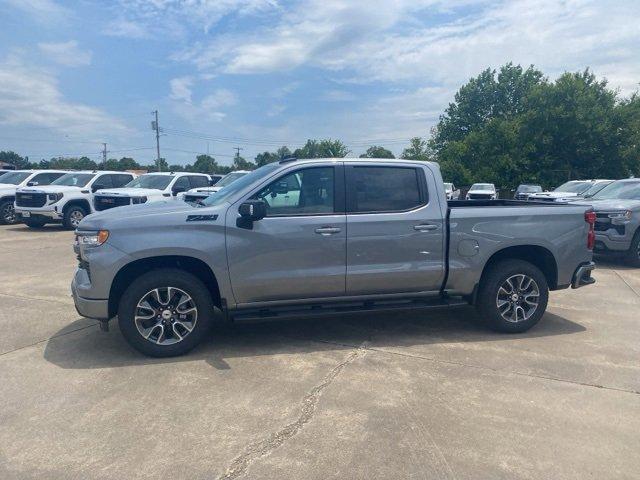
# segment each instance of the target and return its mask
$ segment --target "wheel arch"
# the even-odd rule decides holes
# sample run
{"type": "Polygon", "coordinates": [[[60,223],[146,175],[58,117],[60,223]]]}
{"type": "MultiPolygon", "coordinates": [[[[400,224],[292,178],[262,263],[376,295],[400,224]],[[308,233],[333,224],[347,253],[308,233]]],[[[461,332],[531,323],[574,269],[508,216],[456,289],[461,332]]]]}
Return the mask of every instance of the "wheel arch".
{"type": "Polygon", "coordinates": [[[88,216],[92,211],[91,206],[88,200],[84,199],[72,199],[74,200],[69,200],[64,206],[62,210],[64,214],[70,207],[75,206],[79,206],[83,207],[86,211],[88,216]]]}
{"type": "Polygon", "coordinates": [[[167,255],[163,256],[147,257],[133,261],[123,266],[116,274],[110,288],[108,310],[110,318],[114,317],[117,313],[120,300],[126,289],[133,280],[150,271],[162,268],[176,268],[192,274],[202,281],[210,292],[214,305],[220,308],[222,308],[220,290],[217,278],[211,268],[203,261],[195,257],[178,255],[167,255]]]}

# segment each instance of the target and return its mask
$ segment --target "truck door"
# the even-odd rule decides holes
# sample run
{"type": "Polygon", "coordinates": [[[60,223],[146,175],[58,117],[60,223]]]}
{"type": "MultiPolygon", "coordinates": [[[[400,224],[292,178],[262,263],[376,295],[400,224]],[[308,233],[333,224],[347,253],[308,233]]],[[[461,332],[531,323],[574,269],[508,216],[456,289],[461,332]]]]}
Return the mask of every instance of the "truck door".
{"type": "Polygon", "coordinates": [[[434,178],[430,171],[415,165],[377,165],[345,165],[346,179],[347,230],[347,278],[346,295],[407,293],[439,290],[444,276],[444,222],[436,191],[434,178]]]}
{"type": "Polygon", "coordinates": [[[227,251],[231,283],[236,302],[243,304],[255,302],[342,296],[345,292],[346,248],[346,216],[344,212],[344,174],[342,164],[327,166],[302,166],[288,170],[266,186],[248,197],[252,199],[262,199],[267,205],[267,217],[253,223],[251,229],[236,224],[239,202],[227,211],[226,225],[227,251]]]}

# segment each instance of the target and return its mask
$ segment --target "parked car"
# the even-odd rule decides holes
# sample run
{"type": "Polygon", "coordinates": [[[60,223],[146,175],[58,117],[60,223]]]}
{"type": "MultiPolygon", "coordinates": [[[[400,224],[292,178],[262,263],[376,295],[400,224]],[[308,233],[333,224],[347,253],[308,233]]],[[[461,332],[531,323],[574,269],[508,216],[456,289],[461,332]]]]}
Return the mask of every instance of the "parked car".
{"type": "Polygon", "coordinates": [[[84,217],[95,211],[93,207],[93,198],[96,192],[102,189],[126,184],[133,179],[136,175],[120,171],[97,171],[81,171],[67,172],[47,186],[22,187],[16,193],[16,200],[15,204],[16,212],[27,226],[34,228],[40,228],[49,223],[62,223],[67,229],[75,229],[84,217]]]}
{"type": "Polygon", "coordinates": [[[444,184],[446,196],[448,200],[458,200],[460,195],[460,190],[456,188],[454,184],[452,183],[445,182],[444,184]]]}
{"type": "Polygon", "coordinates": [[[16,216],[14,203],[16,198],[16,191],[23,186],[28,185],[47,185],[68,172],[60,170],[13,170],[3,174],[0,178],[0,224],[16,224],[20,219],[16,216]]]}
{"type": "Polygon", "coordinates": [[[70,288],[79,314],[100,320],[106,330],[109,320],[117,315],[121,331],[131,345],[147,355],[168,356],[186,353],[203,339],[214,321],[261,319],[364,311],[414,309],[471,304],[477,305],[483,320],[492,328],[506,332],[523,332],[535,325],[545,312],[549,291],[592,284],[593,223],[595,216],[588,206],[561,204],[543,205],[507,200],[473,206],[458,201],[448,204],[438,164],[406,160],[338,158],[275,162],[257,169],[204,200],[203,204],[172,202],[129,206],[90,215],[77,228],[75,250],[80,262],[70,288]]]}
{"type": "Polygon", "coordinates": [[[225,175],[217,174],[211,174],[213,175],[209,175],[210,179],[210,186],[213,186],[221,180],[224,176],[225,175]]]}
{"type": "Polygon", "coordinates": [[[605,254],[619,253],[624,254],[628,262],[635,267],[640,267],[640,179],[626,179],[616,181],[609,184],[589,199],[583,200],[594,208],[596,216],[595,229],[596,251],[605,254]]]}
{"type": "Polygon", "coordinates": [[[159,172],[141,175],[120,188],[105,189],[94,197],[95,210],[101,211],[121,206],[151,202],[164,201],[172,199],[182,199],[185,192],[194,187],[208,187],[210,180],[209,176],[205,174],[184,172],[159,172]]]}
{"type": "Polygon", "coordinates": [[[466,194],[466,200],[492,200],[497,199],[497,193],[495,185],[491,183],[474,183],[466,194]]]}
{"type": "Polygon", "coordinates": [[[544,191],[540,185],[532,184],[522,184],[517,187],[514,193],[514,200],[527,200],[531,194],[538,193],[544,191]]]}
{"type": "Polygon", "coordinates": [[[586,199],[590,199],[594,196],[605,187],[610,184],[614,182],[614,180],[604,180],[600,181],[597,181],[592,184],[590,188],[583,192],[575,196],[568,197],[564,197],[557,200],[558,201],[574,202],[575,201],[580,202],[586,199]]]}
{"type": "Polygon", "coordinates": [[[215,193],[234,182],[236,180],[251,172],[249,171],[239,170],[230,173],[226,175],[213,186],[197,188],[193,188],[186,192],[183,199],[188,202],[197,202],[202,200],[215,193]]]}
{"type": "Polygon", "coordinates": [[[566,182],[550,192],[546,192],[531,194],[528,199],[537,201],[554,202],[560,201],[563,202],[573,197],[576,197],[584,193],[596,184],[603,182],[611,182],[609,180],[594,179],[596,180],[574,180],[566,182]]]}

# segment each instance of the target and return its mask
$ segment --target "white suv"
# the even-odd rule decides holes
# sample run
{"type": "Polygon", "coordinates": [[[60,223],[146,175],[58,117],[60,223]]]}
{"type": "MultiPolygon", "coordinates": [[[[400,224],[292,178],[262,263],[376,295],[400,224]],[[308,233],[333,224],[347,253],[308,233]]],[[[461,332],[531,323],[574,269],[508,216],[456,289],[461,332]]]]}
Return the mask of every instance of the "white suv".
{"type": "Polygon", "coordinates": [[[193,188],[186,192],[183,199],[188,202],[197,202],[204,199],[220,190],[231,183],[249,173],[251,171],[241,170],[237,170],[226,175],[219,180],[214,185],[197,188],[193,188]]]}
{"type": "Polygon", "coordinates": [[[16,170],[4,173],[0,177],[0,224],[14,224],[18,222],[14,208],[15,196],[16,192],[21,186],[30,185],[36,186],[39,185],[47,185],[68,172],[60,170],[16,170]]]}
{"type": "Polygon", "coordinates": [[[94,202],[95,210],[100,211],[120,206],[161,201],[172,199],[181,199],[184,193],[192,188],[207,187],[210,182],[210,177],[206,174],[183,172],[159,172],[141,175],[130,183],[121,188],[104,190],[95,195],[94,202]]]}
{"type": "Polygon", "coordinates": [[[134,174],[118,171],[76,171],[67,173],[45,187],[27,187],[18,189],[16,193],[15,209],[17,214],[21,216],[24,223],[31,228],[39,228],[48,223],[55,223],[62,222],[67,229],[75,229],[84,217],[95,211],[93,207],[93,196],[97,190],[125,185],[135,178],[134,174]]]}

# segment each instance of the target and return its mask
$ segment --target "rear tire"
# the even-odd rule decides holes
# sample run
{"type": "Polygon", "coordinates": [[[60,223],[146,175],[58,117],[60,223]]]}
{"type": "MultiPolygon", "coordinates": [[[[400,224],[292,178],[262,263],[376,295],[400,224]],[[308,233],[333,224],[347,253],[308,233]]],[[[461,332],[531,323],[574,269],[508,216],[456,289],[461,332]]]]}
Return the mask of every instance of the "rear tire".
{"type": "Polygon", "coordinates": [[[640,228],[636,231],[632,240],[631,245],[625,256],[627,261],[634,267],[640,267],[640,228]]]}
{"type": "Polygon", "coordinates": [[[88,213],[85,208],[79,205],[72,205],[64,210],[63,222],[63,226],[68,229],[75,230],[78,226],[80,222],[88,213]]]}
{"type": "Polygon", "coordinates": [[[22,221],[30,228],[38,229],[43,227],[46,223],[46,221],[42,220],[38,220],[31,219],[22,221]]]}
{"type": "Polygon", "coordinates": [[[0,203],[0,224],[11,225],[18,223],[15,213],[14,206],[14,200],[6,200],[1,202],[0,203]]]}
{"type": "Polygon", "coordinates": [[[168,357],[182,355],[188,352],[198,345],[210,330],[214,321],[214,305],[209,290],[197,277],[182,270],[168,268],[151,271],[135,279],[124,293],[119,303],[118,316],[119,325],[124,337],[133,348],[146,355],[156,357],[168,357]]]}
{"type": "Polygon", "coordinates": [[[539,322],[547,307],[549,290],[546,278],[540,269],[526,261],[514,259],[500,261],[490,266],[488,271],[484,273],[479,288],[477,306],[483,320],[489,328],[500,332],[511,333],[525,332],[539,322]]]}

